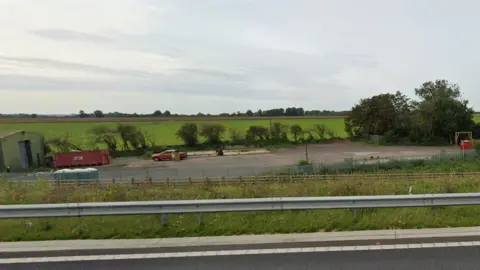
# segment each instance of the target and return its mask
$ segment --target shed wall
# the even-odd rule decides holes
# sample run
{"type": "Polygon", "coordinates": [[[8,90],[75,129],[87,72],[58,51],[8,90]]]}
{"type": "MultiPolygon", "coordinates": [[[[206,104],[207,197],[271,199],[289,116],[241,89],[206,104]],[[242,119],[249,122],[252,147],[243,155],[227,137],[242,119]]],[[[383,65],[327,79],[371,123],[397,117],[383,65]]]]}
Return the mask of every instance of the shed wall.
{"type": "Polygon", "coordinates": [[[23,167],[22,156],[19,144],[19,142],[24,141],[30,141],[31,152],[32,156],[32,163],[30,167],[39,167],[45,165],[44,139],[42,135],[37,133],[25,132],[21,131],[1,138],[1,143],[3,152],[4,162],[4,166],[9,166],[12,171],[15,170],[22,169],[23,167]]]}

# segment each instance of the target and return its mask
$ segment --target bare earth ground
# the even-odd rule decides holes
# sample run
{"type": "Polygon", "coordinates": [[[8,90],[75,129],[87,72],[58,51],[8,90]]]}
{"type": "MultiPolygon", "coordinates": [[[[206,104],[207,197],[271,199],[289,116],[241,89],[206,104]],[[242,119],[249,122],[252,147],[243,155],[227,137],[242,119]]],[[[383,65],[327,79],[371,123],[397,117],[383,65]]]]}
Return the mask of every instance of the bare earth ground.
{"type": "MultiPolygon", "coordinates": [[[[166,161],[158,162],[137,158],[117,158],[112,165],[99,168],[104,178],[141,178],[149,177],[156,178],[166,178],[164,177],[183,179],[190,177],[194,178],[209,177],[233,177],[261,173],[274,168],[283,166],[294,165],[300,160],[305,159],[305,146],[299,146],[286,149],[281,149],[265,154],[212,157],[196,157],[181,161],[166,161]]],[[[348,158],[359,160],[372,157],[423,157],[438,154],[442,151],[451,152],[459,152],[459,148],[451,146],[443,147],[392,146],[378,146],[359,143],[340,142],[331,144],[313,145],[308,145],[308,158],[315,163],[332,163],[341,162],[348,158]]]]}

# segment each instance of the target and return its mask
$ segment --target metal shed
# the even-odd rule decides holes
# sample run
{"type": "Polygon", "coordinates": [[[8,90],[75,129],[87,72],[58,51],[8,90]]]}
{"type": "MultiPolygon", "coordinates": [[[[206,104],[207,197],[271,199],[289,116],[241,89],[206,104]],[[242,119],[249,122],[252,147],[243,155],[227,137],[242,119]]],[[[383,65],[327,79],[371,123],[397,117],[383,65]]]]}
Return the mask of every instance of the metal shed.
{"type": "Polygon", "coordinates": [[[13,171],[31,168],[40,167],[45,164],[45,144],[43,135],[37,133],[19,130],[18,131],[4,132],[0,132],[0,171],[5,171],[8,166],[13,171]]]}

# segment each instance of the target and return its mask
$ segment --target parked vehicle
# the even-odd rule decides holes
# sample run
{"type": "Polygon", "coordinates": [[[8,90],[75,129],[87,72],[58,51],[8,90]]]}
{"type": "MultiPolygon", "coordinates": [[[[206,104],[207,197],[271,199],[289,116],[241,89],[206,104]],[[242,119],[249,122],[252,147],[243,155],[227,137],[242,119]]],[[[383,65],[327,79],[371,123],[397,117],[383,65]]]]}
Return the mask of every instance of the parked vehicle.
{"type": "Polygon", "coordinates": [[[156,153],[152,155],[152,159],[155,161],[170,160],[174,160],[176,159],[183,160],[187,158],[187,153],[185,152],[180,152],[174,149],[169,149],[171,150],[167,150],[160,153],[156,153]]]}

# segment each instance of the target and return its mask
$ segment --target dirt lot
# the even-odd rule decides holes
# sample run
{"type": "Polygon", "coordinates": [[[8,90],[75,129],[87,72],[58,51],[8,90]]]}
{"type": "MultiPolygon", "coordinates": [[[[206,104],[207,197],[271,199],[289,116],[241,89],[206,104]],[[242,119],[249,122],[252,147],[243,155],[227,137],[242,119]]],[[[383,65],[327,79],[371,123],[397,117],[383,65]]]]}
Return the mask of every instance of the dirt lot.
{"type": "MultiPolygon", "coordinates": [[[[193,157],[183,161],[179,162],[168,161],[156,162],[149,160],[137,158],[121,158],[115,159],[112,165],[116,167],[133,168],[175,168],[179,169],[183,168],[234,167],[246,167],[250,166],[261,167],[272,167],[290,165],[296,164],[300,160],[305,159],[305,147],[301,146],[276,150],[266,154],[244,155],[239,155],[218,157],[214,156],[206,157],[193,157]]],[[[439,154],[442,150],[448,152],[458,152],[460,148],[454,147],[427,147],[405,146],[378,146],[359,143],[342,142],[333,144],[313,145],[308,145],[308,159],[315,163],[332,163],[344,161],[346,158],[361,159],[373,157],[402,157],[425,156],[439,154]]]]}

